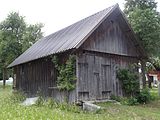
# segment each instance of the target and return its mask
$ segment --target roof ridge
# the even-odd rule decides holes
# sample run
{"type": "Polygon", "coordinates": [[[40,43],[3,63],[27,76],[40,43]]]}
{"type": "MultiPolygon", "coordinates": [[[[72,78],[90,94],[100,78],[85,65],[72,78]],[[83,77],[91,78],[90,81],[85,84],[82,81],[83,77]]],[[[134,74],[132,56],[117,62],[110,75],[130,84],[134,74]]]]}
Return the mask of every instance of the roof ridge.
{"type": "MultiPolygon", "coordinates": [[[[54,32],[42,38],[41,39],[45,38],[57,33],[58,32],[59,32],[74,25],[89,18],[98,14],[102,12],[112,8],[112,9],[118,6],[119,6],[117,2],[116,4],[102,10],[98,12],[94,13],[87,17],[81,19],[69,25],[54,32]]],[[[39,41],[39,40],[38,39],[38,41],[39,41]]]]}
{"type": "Polygon", "coordinates": [[[28,62],[34,60],[44,57],[49,55],[59,53],[57,52],[62,52],[69,49],[78,48],[77,46],[78,46],[83,43],[90,34],[95,30],[97,26],[99,26],[104,19],[108,16],[117,8],[118,4],[116,4],[114,5],[109,7],[93,14],[88,17],[82,19],[66,27],[55,32],[40,39],[35,43],[28,49],[11,63],[8,67],[13,67],[13,66],[28,62]]]}
{"type": "MultiPolygon", "coordinates": [[[[91,29],[93,30],[87,34],[87,36],[89,36],[92,32],[93,31],[95,30],[93,29],[96,29],[98,25],[99,27],[99,24],[101,24],[103,22],[104,18],[105,18],[111,14],[118,6],[119,8],[119,4],[117,2],[116,4],[109,7],[94,14],[88,17],[88,18],[92,16],[97,15],[99,13],[101,13],[105,11],[106,10],[107,11],[108,9],[109,11],[110,12],[106,14],[99,22],[99,23],[98,22],[96,26],[93,27],[95,28],[91,29]],[[109,9],[110,9],[111,10],[109,10],[109,9]]],[[[79,48],[86,39],[84,38],[88,38],[85,36],[82,41],[79,42],[81,43],[76,44],[76,46],[74,47],[79,48]],[[79,44],[80,44],[80,45],[79,46],[79,44]]]]}

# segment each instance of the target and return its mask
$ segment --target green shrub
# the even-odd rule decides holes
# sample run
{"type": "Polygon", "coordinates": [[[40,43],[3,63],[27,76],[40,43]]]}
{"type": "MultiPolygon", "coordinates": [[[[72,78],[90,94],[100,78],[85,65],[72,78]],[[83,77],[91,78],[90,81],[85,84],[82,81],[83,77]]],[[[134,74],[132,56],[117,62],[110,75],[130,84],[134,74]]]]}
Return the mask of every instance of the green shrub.
{"type": "Polygon", "coordinates": [[[151,95],[148,88],[144,88],[146,89],[142,89],[138,94],[135,95],[137,96],[131,97],[120,97],[112,95],[111,94],[111,99],[114,100],[118,101],[119,102],[124,105],[132,105],[145,104],[151,101],[152,100],[154,100],[154,96],[151,96],[151,95]]]}
{"type": "Polygon", "coordinates": [[[138,91],[139,93],[139,80],[138,75],[134,72],[127,69],[119,69],[119,71],[117,73],[117,78],[121,81],[123,90],[125,94],[129,97],[135,96],[137,93],[138,91]]]}
{"type": "Polygon", "coordinates": [[[128,105],[128,98],[126,97],[121,97],[121,99],[120,103],[123,105],[128,105]]]}
{"type": "Polygon", "coordinates": [[[144,90],[143,88],[137,96],[137,98],[138,102],[142,104],[143,102],[143,104],[148,103],[151,99],[152,98],[148,88],[145,88],[144,90]]]}
{"type": "Polygon", "coordinates": [[[111,95],[110,98],[112,100],[114,100],[118,102],[121,102],[121,97],[113,95],[111,95]]]}
{"type": "Polygon", "coordinates": [[[127,104],[130,105],[138,105],[139,103],[137,99],[138,98],[132,97],[130,98],[128,98],[127,104]]]}

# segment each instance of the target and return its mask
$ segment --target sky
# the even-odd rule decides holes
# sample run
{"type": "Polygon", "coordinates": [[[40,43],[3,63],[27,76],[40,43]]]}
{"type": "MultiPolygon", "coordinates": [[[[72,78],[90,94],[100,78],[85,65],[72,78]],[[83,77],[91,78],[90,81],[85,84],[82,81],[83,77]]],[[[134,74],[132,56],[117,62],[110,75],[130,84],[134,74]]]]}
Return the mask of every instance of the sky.
{"type": "MultiPolygon", "coordinates": [[[[118,3],[121,9],[123,10],[125,1],[123,0],[0,0],[0,9],[1,7],[0,14],[0,21],[4,20],[10,12],[19,12],[20,15],[25,16],[25,19],[27,23],[31,24],[42,23],[44,24],[44,28],[41,30],[44,32],[44,36],[48,35],[57,31],[65,27],[93,14],[97,12],[115,4],[118,3]]],[[[156,0],[157,3],[158,1],[158,11],[160,11],[160,0],[156,0]]]]}

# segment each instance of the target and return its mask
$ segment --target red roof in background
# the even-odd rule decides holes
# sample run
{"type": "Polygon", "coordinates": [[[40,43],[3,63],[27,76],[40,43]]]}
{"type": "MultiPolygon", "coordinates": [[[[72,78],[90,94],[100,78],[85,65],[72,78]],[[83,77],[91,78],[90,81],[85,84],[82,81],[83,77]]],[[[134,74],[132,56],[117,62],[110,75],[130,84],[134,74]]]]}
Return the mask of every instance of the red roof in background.
{"type": "Polygon", "coordinates": [[[155,75],[157,75],[158,80],[160,81],[160,71],[152,70],[148,72],[149,77],[150,76],[155,75]]]}

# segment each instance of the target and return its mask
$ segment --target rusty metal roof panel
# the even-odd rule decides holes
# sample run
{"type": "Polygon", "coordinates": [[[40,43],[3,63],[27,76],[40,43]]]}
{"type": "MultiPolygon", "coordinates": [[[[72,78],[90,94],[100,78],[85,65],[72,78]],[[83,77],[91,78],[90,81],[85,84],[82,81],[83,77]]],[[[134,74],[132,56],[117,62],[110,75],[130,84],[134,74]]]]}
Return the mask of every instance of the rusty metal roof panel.
{"type": "Polygon", "coordinates": [[[63,29],[45,37],[39,40],[34,44],[27,50],[10,64],[8,67],[11,67],[37,59],[41,58],[42,57],[49,56],[49,55],[65,51],[71,49],[76,48],[85,40],[86,36],[90,34],[99,23],[108,15],[117,7],[117,4],[95,14],[84,19],[69,26],[63,29]]]}

